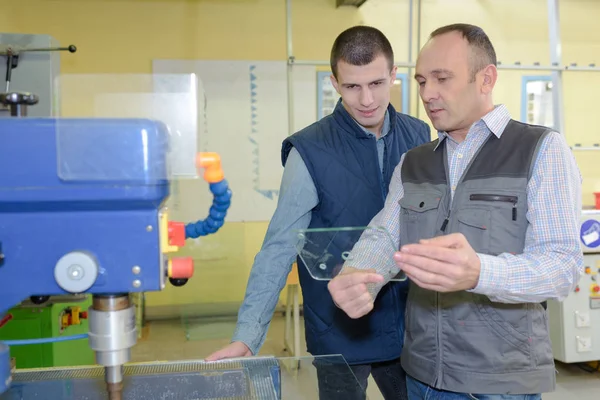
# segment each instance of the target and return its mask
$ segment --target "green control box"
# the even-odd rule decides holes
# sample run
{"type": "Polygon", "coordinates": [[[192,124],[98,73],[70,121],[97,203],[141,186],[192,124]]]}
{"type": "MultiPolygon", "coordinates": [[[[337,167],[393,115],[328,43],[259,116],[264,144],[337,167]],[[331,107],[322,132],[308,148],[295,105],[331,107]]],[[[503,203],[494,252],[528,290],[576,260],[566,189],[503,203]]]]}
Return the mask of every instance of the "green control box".
{"type": "MultiPolygon", "coordinates": [[[[48,338],[55,338],[88,333],[88,326],[87,311],[91,304],[91,296],[79,296],[76,301],[62,302],[53,302],[52,298],[46,303],[39,305],[28,302],[15,307],[8,312],[12,317],[0,330],[0,341],[48,338]]],[[[20,345],[10,346],[11,357],[15,358],[17,369],[30,368],[77,366],[95,364],[94,352],[90,349],[88,339],[82,339],[51,343],[20,345]]]]}

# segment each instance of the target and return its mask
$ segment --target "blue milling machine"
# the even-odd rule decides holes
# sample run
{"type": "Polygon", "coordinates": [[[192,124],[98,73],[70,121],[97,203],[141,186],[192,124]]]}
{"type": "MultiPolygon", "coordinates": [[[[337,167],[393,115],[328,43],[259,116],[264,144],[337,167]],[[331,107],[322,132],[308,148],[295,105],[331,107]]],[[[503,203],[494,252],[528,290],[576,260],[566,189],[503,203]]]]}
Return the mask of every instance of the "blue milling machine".
{"type": "MultiPolygon", "coordinates": [[[[212,183],[211,190],[215,195],[210,217],[199,225],[172,223],[161,210],[169,194],[169,182],[166,178],[168,131],[162,123],[150,120],[84,119],[65,120],[17,117],[0,119],[0,167],[5,172],[0,177],[0,239],[2,250],[0,273],[0,317],[12,306],[28,297],[45,297],[55,295],[86,293],[93,294],[93,304],[88,316],[90,325],[89,340],[98,364],[105,366],[109,393],[122,391],[122,365],[130,360],[130,349],[136,342],[135,310],[128,294],[133,292],[162,290],[168,281],[177,286],[183,285],[193,274],[192,258],[169,258],[167,253],[179,250],[173,243],[182,237],[197,236],[199,228],[207,233],[216,231],[223,223],[231,195],[225,179],[212,183]],[[124,175],[127,179],[64,181],[57,175],[57,166],[76,171],[104,172],[108,176],[124,175]],[[57,159],[57,143],[63,152],[61,160],[57,159]],[[69,143],[57,142],[57,131],[59,136],[69,143]]],[[[8,347],[0,345],[1,390],[10,383],[8,347]]],[[[116,393],[109,398],[119,398],[116,393]]]]}
{"type": "MultiPolygon", "coordinates": [[[[214,363],[199,361],[130,365],[131,349],[137,342],[136,317],[130,294],[136,292],[161,291],[168,284],[181,287],[193,276],[193,259],[173,256],[187,239],[215,233],[223,224],[232,196],[217,153],[193,153],[191,170],[202,172],[214,197],[207,219],[185,224],[169,220],[166,204],[170,194],[173,129],[159,119],[135,118],[65,118],[49,115],[41,117],[34,115],[37,106],[46,107],[35,92],[10,90],[11,71],[30,53],[59,50],[76,51],[75,46],[64,48],[33,48],[29,42],[22,46],[3,46],[0,33],[0,56],[6,56],[6,92],[0,94],[0,107],[10,114],[0,118],[0,324],[10,323],[9,309],[28,298],[40,305],[53,296],[92,294],[92,306],[88,309],[89,333],[80,337],[68,337],[63,340],[87,340],[96,356],[96,365],[86,367],[35,369],[21,371],[11,366],[9,346],[0,341],[0,399],[135,399],[280,398],[279,369],[274,359],[252,358],[242,363],[236,360],[214,363]]],[[[26,41],[39,35],[4,35],[26,41]]],[[[22,63],[24,73],[30,64],[22,63]]]]}

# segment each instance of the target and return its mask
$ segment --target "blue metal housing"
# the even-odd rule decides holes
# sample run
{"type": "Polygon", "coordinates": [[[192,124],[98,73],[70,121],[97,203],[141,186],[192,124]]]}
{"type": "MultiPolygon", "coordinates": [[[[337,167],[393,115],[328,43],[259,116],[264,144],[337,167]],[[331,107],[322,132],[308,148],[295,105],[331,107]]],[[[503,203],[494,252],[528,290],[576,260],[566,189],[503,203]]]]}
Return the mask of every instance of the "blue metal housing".
{"type": "Polygon", "coordinates": [[[159,211],[169,194],[168,167],[168,130],[162,123],[144,119],[74,119],[4,118],[0,120],[0,244],[3,257],[0,267],[0,317],[11,307],[30,296],[67,294],[55,281],[54,268],[61,256],[74,251],[83,251],[92,255],[100,266],[98,279],[86,293],[98,294],[161,290],[165,278],[160,246],[159,211]],[[138,265],[142,271],[137,275],[131,270],[138,265]],[[134,280],[139,280],[142,284],[134,288],[134,280]]]}

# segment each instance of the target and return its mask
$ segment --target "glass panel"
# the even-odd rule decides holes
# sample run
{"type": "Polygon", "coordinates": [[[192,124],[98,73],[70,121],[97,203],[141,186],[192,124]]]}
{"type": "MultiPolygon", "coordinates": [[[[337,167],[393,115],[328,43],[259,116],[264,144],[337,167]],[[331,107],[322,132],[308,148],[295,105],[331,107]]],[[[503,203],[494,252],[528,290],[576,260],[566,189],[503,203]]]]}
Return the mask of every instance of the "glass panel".
{"type": "Polygon", "coordinates": [[[198,126],[203,126],[198,110],[203,108],[198,103],[204,100],[201,84],[194,74],[120,74],[68,74],[57,77],[56,84],[61,94],[59,109],[61,118],[56,120],[58,176],[66,181],[123,180],[143,183],[180,177],[197,177],[197,170],[195,162],[198,151],[198,126]]]}
{"type": "MultiPolygon", "coordinates": [[[[226,360],[217,362],[191,361],[127,364],[124,369],[125,376],[123,398],[132,400],[201,399],[245,399],[276,400],[315,399],[319,398],[319,382],[317,377],[334,376],[336,384],[322,385],[322,390],[332,391],[344,398],[365,398],[367,392],[359,384],[348,365],[341,356],[329,356],[325,357],[276,358],[268,357],[256,357],[226,360]]],[[[17,370],[13,376],[13,383],[9,391],[0,396],[0,400],[9,400],[41,398],[71,400],[103,400],[108,398],[104,382],[104,370],[101,366],[88,367],[43,369],[35,370],[17,370]]]]}
{"type": "Polygon", "coordinates": [[[379,271],[389,271],[393,281],[403,281],[407,279],[405,273],[398,270],[393,256],[397,249],[388,231],[380,227],[341,227],[343,228],[297,230],[297,238],[296,249],[305,267],[313,278],[317,280],[332,280],[340,271],[344,263],[351,266],[353,257],[352,250],[359,238],[367,242],[383,242],[384,248],[383,254],[360,254],[361,261],[368,260],[371,266],[379,271]]]}
{"type": "Polygon", "coordinates": [[[223,309],[223,314],[231,312],[226,305],[213,304],[204,306],[204,313],[197,308],[192,306],[186,306],[181,308],[182,320],[182,324],[185,332],[185,336],[188,341],[213,340],[227,340],[234,336],[237,323],[236,315],[225,315],[219,316],[219,311],[223,309]]]}

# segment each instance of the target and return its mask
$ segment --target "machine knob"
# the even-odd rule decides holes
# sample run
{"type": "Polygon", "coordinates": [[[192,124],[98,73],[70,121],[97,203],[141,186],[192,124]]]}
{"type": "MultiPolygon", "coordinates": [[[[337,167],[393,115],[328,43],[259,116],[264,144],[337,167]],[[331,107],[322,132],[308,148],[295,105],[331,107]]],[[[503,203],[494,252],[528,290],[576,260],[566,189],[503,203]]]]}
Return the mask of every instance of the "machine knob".
{"type": "Polygon", "coordinates": [[[82,252],[72,252],[63,256],[57,263],[54,270],[55,279],[58,285],[64,290],[71,293],[82,293],[89,289],[95,282],[97,278],[99,269],[97,261],[93,257],[86,253],[82,252]]]}
{"type": "Polygon", "coordinates": [[[24,93],[14,92],[8,93],[0,93],[0,103],[8,107],[11,112],[11,116],[16,117],[23,117],[27,116],[27,106],[34,105],[38,103],[39,99],[37,95],[30,93],[22,92],[24,93]]]}
{"type": "Polygon", "coordinates": [[[32,296],[31,295],[30,300],[33,304],[40,305],[46,302],[50,299],[50,296],[45,296],[42,295],[38,296],[32,296]]]}
{"type": "Polygon", "coordinates": [[[188,282],[188,279],[179,279],[169,278],[170,283],[174,286],[179,287],[183,286],[184,285],[188,282]]]}
{"type": "Polygon", "coordinates": [[[182,257],[180,258],[173,258],[169,260],[168,273],[169,278],[178,279],[188,279],[192,277],[194,272],[194,265],[192,257],[182,257]]]}

